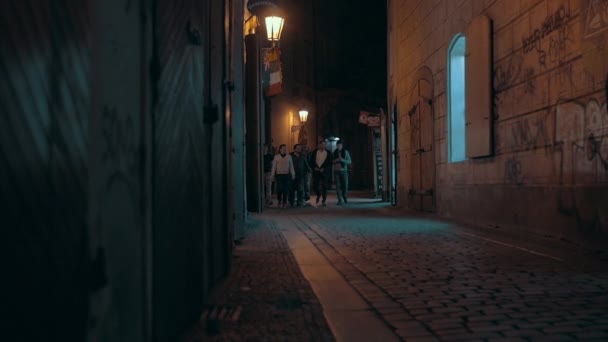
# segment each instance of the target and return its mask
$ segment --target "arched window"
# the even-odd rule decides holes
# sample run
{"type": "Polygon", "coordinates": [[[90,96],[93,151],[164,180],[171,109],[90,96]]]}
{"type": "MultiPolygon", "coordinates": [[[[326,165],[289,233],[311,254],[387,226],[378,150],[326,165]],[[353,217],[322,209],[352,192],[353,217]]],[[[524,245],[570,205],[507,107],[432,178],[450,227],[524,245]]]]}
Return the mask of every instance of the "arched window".
{"type": "Polygon", "coordinates": [[[466,143],[465,110],[466,107],[465,98],[466,81],[465,76],[465,37],[460,34],[453,38],[448,51],[448,75],[447,79],[448,99],[448,158],[449,162],[458,162],[466,159],[466,143]]]}

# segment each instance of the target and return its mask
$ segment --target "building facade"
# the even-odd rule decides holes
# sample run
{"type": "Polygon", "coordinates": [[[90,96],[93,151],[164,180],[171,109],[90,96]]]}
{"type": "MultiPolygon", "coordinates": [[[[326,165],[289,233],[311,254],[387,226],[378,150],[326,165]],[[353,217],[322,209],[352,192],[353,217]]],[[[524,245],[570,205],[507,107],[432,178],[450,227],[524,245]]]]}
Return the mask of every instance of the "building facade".
{"type": "Polygon", "coordinates": [[[516,228],[579,242],[608,235],[608,119],[606,108],[608,78],[608,1],[580,0],[472,0],[456,1],[388,0],[388,84],[389,118],[395,123],[389,129],[396,156],[394,162],[397,203],[418,210],[435,211],[444,216],[493,227],[516,228]]]}

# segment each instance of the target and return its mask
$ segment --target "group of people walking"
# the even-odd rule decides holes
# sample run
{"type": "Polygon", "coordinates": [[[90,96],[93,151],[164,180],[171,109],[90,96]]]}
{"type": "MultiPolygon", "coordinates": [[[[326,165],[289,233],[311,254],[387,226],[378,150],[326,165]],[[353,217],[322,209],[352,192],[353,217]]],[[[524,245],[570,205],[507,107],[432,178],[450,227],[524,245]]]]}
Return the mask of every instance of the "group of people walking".
{"type": "Polygon", "coordinates": [[[323,139],[312,153],[307,153],[304,146],[296,143],[291,154],[287,154],[287,148],[285,144],[280,145],[278,153],[273,156],[270,147],[267,145],[264,157],[265,189],[266,205],[272,205],[272,185],[275,184],[277,197],[277,207],[286,208],[288,201],[291,206],[302,207],[310,198],[311,181],[312,177],[312,186],[316,195],[316,204],[327,205],[327,192],[330,187],[332,172],[334,176],[339,205],[347,204],[348,182],[348,165],[352,163],[349,152],[344,149],[341,141],[337,142],[336,149],[333,153],[327,150],[327,142],[323,139]]]}

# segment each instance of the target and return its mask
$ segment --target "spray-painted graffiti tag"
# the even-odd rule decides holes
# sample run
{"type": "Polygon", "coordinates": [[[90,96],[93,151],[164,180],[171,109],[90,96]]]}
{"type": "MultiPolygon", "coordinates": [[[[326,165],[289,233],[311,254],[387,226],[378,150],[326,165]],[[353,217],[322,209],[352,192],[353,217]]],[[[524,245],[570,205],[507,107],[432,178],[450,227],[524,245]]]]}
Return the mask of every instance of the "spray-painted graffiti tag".
{"type": "Polygon", "coordinates": [[[494,86],[497,92],[503,91],[513,85],[519,77],[521,73],[522,69],[523,56],[521,54],[517,54],[510,58],[507,62],[497,66],[494,71],[494,86]]]}
{"type": "Polygon", "coordinates": [[[541,40],[552,32],[562,27],[567,21],[570,15],[566,8],[562,5],[552,14],[547,17],[540,26],[534,30],[531,34],[526,37],[522,38],[523,49],[524,53],[528,53],[532,51],[540,49],[541,40]]]}
{"type": "Polygon", "coordinates": [[[527,94],[534,95],[536,91],[536,86],[534,76],[535,73],[534,68],[527,68],[525,72],[524,77],[526,81],[524,89],[524,92],[527,94]]]}
{"type": "Polygon", "coordinates": [[[591,186],[608,181],[608,115],[605,103],[601,104],[595,99],[591,99],[584,103],[576,101],[562,103],[557,106],[556,113],[556,140],[563,148],[560,153],[559,166],[560,184],[563,188],[558,199],[558,210],[563,215],[574,217],[580,229],[591,231],[607,226],[607,217],[601,214],[606,212],[606,201],[600,192],[593,194],[585,193],[585,186],[591,186]],[[574,185],[582,185],[582,190],[577,189],[574,185]]]}
{"type": "Polygon", "coordinates": [[[586,18],[584,25],[584,36],[586,39],[591,37],[608,29],[608,1],[602,0],[591,0],[587,9],[586,18]]]}
{"type": "Polygon", "coordinates": [[[540,147],[544,147],[552,143],[546,128],[545,119],[546,118],[538,117],[532,120],[525,118],[516,122],[511,126],[512,140],[512,148],[519,150],[528,150],[540,147]]]}
{"type": "Polygon", "coordinates": [[[509,158],[505,163],[504,179],[506,184],[510,184],[521,185],[524,183],[524,176],[522,170],[522,164],[518,159],[514,158],[509,158]]]}

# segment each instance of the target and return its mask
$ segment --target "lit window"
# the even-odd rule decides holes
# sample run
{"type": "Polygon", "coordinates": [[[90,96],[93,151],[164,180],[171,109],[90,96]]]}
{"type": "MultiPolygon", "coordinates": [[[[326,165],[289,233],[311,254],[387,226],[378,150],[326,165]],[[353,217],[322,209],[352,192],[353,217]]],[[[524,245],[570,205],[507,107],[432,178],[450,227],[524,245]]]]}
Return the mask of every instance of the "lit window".
{"type": "Polygon", "coordinates": [[[449,162],[458,162],[466,159],[465,102],[465,91],[466,87],[465,72],[465,37],[462,35],[457,35],[452,41],[449,48],[448,57],[448,121],[449,125],[448,134],[448,158],[449,162]]]}

